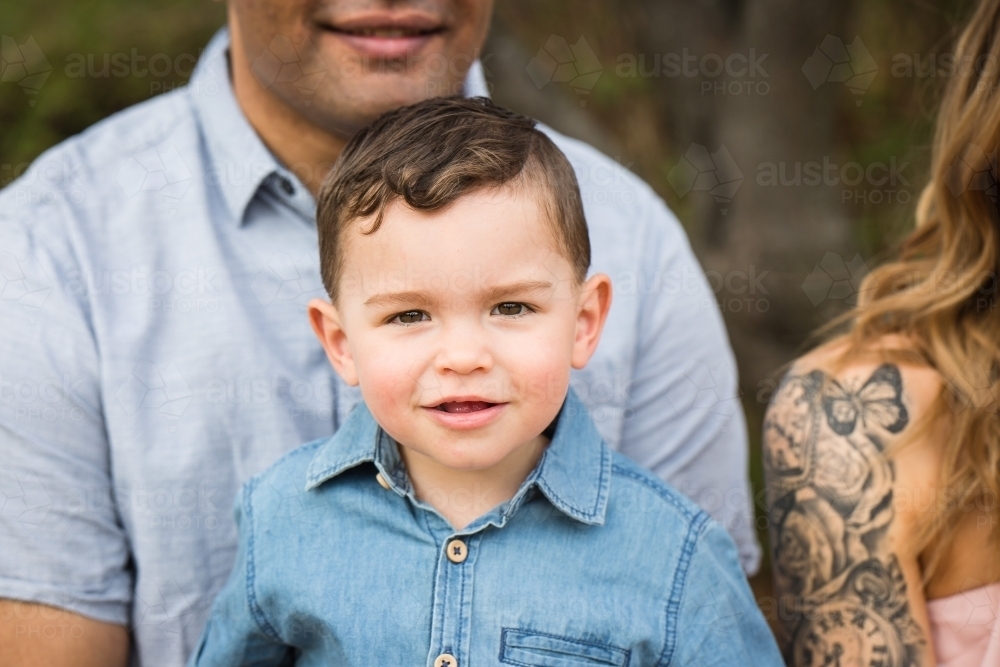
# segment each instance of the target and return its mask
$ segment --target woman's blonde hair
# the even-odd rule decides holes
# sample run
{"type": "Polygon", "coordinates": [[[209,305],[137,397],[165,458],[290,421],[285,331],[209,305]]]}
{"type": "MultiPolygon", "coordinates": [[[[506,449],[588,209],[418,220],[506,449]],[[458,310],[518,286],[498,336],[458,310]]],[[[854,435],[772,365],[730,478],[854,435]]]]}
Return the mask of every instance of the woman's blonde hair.
{"type": "Polygon", "coordinates": [[[929,366],[940,375],[945,386],[931,410],[910,429],[908,441],[935,428],[943,448],[942,482],[945,492],[934,506],[932,520],[921,526],[913,547],[921,557],[925,583],[938,567],[962,515],[971,508],[987,511],[992,524],[991,543],[1000,547],[1000,423],[997,400],[1000,394],[1000,305],[997,301],[1000,246],[1000,217],[997,206],[997,150],[1000,143],[1000,0],[985,0],[979,4],[956,44],[954,71],[944,91],[932,147],[930,177],[918,200],[915,228],[904,241],[898,258],[869,273],[861,287],[857,307],[838,322],[850,322],[850,331],[829,344],[845,344],[842,360],[875,348],[882,337],[898,333],[913,343],[907,358],[929,366]]]}

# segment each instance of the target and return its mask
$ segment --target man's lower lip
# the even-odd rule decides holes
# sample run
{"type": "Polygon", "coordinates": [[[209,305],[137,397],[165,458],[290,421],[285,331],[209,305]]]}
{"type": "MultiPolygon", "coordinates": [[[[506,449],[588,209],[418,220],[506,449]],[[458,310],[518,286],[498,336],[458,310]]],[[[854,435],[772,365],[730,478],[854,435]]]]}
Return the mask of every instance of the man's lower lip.
{"type": "Polygon", "coordinates": [[[328,33],[342,40],[355,51],[362,55],[375,58],[397,59],[418,54],[438,33],[428,33],[409,36],[393,37],[366,36],[330,30],[328,33]]]}
{"type": "Polygon", "coordinates": [[[455,412],[447,412],[433,408],[423,408],[434,419],[440,424],[446,427],[456,429],[471,429],[483,426],[495,420],[506,407],[506,403],[493,404],[488,408],[476,411],[459,413],[455,412]]]}

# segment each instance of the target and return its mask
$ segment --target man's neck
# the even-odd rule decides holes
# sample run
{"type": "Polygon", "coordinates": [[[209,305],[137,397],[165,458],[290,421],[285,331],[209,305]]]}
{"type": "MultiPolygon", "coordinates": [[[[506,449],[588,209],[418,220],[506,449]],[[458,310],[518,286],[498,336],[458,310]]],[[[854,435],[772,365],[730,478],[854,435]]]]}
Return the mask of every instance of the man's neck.
{"type": "Polygon", "coordinates": [[[346,140],[326,132],[298,114],[273,94],[264,89],[253,75],[242,48],[234,41],[229,48],[230,74],[236,99],[248,121],[270,151],[289,169],[294,172],[315,197],[324,178],[346,143],[346,140]]]}
{"type": "Polygon", "coordinates": [[[456,530],[460,530],[495,507],[512,499],[524,481],[536,466],[549,442],[545,435],[539,435],[491,468],[480,470],[457,470],[446,467],[422,454],[400,444],[399,451],[407,470],[416,498],[430,505],[440,513],[456,530]]]}

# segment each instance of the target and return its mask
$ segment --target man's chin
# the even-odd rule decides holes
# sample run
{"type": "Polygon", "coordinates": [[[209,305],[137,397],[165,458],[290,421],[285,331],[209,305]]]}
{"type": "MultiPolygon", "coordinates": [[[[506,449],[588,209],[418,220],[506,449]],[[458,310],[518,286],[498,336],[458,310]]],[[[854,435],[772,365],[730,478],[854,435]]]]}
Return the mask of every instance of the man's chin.
{"type": "Polygon", "coordinates": [[[348,134],[352,134],[366,126],[386,112],[430,98],[462,93],[461,83],[453,86],[441,85],[424,80],[414,80],[410,77],[387,75],[365,75],[362,81],[352,82],[351,90],[361,92],[347,96],[315,101],[311,110],[313,114],[326,110],[330,119],[335,119],[340,127],[347,125],[348,134]],[[351,106],[345,108],[345,102],[351,106]]]}

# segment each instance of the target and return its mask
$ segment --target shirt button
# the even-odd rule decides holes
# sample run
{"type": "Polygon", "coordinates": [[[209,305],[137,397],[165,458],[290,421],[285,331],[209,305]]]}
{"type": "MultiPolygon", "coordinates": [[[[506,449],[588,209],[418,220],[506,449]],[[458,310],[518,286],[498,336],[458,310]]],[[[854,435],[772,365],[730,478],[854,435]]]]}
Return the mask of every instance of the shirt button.
{"type": "Polygon", "coordinates": [[[290,196],[295,193],[295,189],[292,183],[289,179],[285,177],[280,177],[279,182],[281,187],[286,194],[290,196]]]}
{"type": "Polygon", "coordinates": [[[453,655],[446,653],[438,655],[434,662],[434,667],[458,667],[457,659],[453,655]]]}
{"type": "Polygon", "coordinates": [[[467,545],[462,540],[454,539],[447,544],[446,550],[446,554],[449,560],[454,563],[462,563],[466,558],[468,554],[467,545]]]}
{"type": "Polygon", "coordinates": [[[386,490],[390,490],[390,485],[380,472],[376,474],[376,480],[379,484],[381,486],[386,490]]]}

